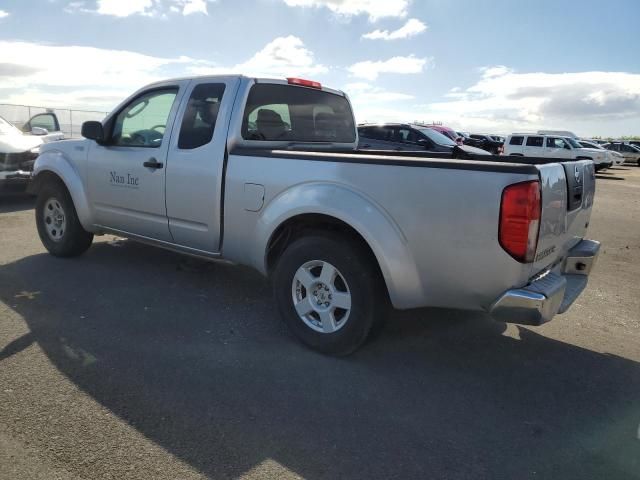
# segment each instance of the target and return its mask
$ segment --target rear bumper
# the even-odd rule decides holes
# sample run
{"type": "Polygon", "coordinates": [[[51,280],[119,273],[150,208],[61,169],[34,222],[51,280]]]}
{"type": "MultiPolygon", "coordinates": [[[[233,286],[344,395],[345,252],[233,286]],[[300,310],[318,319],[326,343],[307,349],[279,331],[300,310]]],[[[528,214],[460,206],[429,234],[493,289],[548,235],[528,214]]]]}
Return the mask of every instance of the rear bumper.
{"type": "Polygon", "coordinates": [[[597,259],[601,243],[590,240],[583,240],[573,248],[569,252],[558,273],[550,270],[534,281],[522,288],[509,290],[502,294],[493,304],[490,308],[490,313],[493,318],[499,321],[532,325],[540,325],[549,321],[557,314],[561,314],[568,310],[587,285],[588,277],[597,259]]]}

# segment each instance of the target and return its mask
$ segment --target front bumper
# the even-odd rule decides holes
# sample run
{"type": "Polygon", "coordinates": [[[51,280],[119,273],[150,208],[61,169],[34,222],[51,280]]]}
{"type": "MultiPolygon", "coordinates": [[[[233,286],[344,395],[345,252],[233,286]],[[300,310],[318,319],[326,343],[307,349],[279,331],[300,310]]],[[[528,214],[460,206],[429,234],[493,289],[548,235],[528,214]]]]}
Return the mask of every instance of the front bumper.
{"type": "Polygon", "coordinates": [[[24,187],[28,184],[32,177],[32,171],[17,170],[15,171],[4,171],[0,172],[0,189],[11,189],[12,187],[16,187],[20,188],[24,187]]]}
{"type": "Polygon", "coordinates": [[[557,314],[561,314],[568,310],[587,285],[588,277],[597,259],[601,243],[591,240],[583,240],[570,250],[558,273],[550,270],[526,286],[518,289],[509,290],[501,295],[490,308],[490,313],[493,318],[499,321],[531,325],[540,325],[549,321],[557,314]]]}

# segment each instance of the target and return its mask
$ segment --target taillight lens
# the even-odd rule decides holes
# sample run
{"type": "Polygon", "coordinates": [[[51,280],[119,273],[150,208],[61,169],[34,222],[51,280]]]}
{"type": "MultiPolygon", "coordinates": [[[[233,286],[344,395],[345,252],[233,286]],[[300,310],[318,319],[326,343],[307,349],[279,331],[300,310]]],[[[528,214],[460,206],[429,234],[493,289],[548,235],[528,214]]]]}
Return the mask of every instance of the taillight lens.
{"type": "Polygon", "coordinates": [[[505,188],[502,195],[499,231],[499,242],[503,249],[519,262],[528,263],[534,260],[537,244],[541,211],[540,183],[536,180],[512,185],[505,188]]]}

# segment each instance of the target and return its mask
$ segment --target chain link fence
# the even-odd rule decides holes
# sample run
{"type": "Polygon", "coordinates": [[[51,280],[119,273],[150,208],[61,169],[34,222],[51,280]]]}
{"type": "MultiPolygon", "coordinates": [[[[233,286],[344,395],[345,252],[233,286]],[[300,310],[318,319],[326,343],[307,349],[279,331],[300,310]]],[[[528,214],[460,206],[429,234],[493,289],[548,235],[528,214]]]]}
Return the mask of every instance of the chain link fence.
{"type": "Polygon", "coordinates": [[[0,116],[20,129],[33,116],[40,113],[53,113],[57,116],[60,126],[60,130],[65,134],[65,138],[79,138],[81,130],[82,122],[93,120],[101,121],[109,112],[70,109],[56,108],[48,108],[39,106],[4,104],[0,104],[0,116]]]}

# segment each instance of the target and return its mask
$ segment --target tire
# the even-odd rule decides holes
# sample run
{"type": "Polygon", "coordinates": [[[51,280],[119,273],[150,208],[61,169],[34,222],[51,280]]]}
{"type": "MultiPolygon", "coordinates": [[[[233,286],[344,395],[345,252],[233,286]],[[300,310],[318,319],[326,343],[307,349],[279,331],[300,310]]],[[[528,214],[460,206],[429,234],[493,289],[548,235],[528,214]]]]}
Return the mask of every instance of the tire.
{"type": "Polygon", "coordinates": [[[35,211],[38,234],[45,248],[53,255],[59,257],[71,257],[81,255],[90,247],[94,235],[85,231],[80,223],[70,195],[65,186],[57,182],[47,182],[38,192],[35,211]]]}
{"type": "Polygon", "coordinates": [[[386,316],[389,302],[384,284],[374,262],[364,249],[356,242],[345,236],[332,236],[311,233],[292,242],[280,256],[272,276],[274,295],[281,317],[296,337],[309,347],[321,353],[339,356],[349,355],[362,345],[373,330],[379,330],[386,316]]]}

